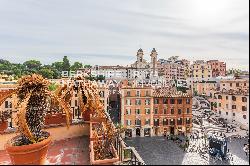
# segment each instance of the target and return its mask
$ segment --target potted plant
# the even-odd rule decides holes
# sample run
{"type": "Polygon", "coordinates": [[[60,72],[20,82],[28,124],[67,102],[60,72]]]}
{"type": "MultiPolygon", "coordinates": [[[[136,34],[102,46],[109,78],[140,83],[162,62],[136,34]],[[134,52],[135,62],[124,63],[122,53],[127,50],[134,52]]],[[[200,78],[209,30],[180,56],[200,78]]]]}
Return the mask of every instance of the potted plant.
{"type": "MultiPolygon", "coordinates": [[[[6,150],[10,156],[12,164],[22,165],[31,164],[44,164],[46,159],[47,151],[52,139],[50,133],[43,131],[43,127],[47,111],[55,104],[60,106],[65,112],[67,117],[67,124],[69,124],[69,112],[70,108],[66,99],[67,95],[58,95],[49,91],[48,88],[49,82],[39,75],[33,74],[34,75],[23,76],[18,82],[18,88],[14,92],[16,95],[16,100],[14,100],[14,107],[17,107],[18,110],[16,122],[17,126],[17,130],[20,134],[8,141],[5,146],[6,150]]],[[[13,93],[9,93],[9,96],[13,95],[13,93]]]]}
{"type": "Polygon", "coordinates": [[[115,139],[117,138],[117,134],[116,129],[105,111],[104,105],[100,102],[100,98],[98,89],[96,83],[78,76],[77,81],[76,82],[80,108],[82,114],[90,123],[90,163],[94,165],[105,164],[112,164],[120,160],[116,150],[114,146],[115,139]]]}

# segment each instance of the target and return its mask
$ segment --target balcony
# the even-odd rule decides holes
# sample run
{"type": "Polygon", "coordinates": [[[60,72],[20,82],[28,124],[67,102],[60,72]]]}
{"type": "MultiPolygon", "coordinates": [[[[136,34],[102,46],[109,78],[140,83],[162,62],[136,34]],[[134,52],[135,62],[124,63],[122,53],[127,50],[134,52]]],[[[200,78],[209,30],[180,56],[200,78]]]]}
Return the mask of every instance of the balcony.
{"type": "MultiPolygon", "coordinates": [[[[68,131],[64,123],[59,125],[47,126],[45,130],[51,133],[52,138],[52,142],[49,148],[46,160],[46,165],[91,165],[90,143],[92,142],[90,139],[90,122],[84,122],[80,121],[76,123],[71,125],[68,131]]],[[[114,148],[117,153],[119,160],[114,164],[128,165],[126,164],[133,165],[145,165],[143,161],[140,156],[133,147],[128,147],[125,143],[120,136],[113,138],[115,139],[114,144],[114,148]]],[[[11,132],[5,131],[0,137],[0,165],[10,165],[11,163],[10,157],[4,149],[4,146],[6,142],[15,136],[13,129],[11,132]]]]}
{"type": "MultiPolygon", "coordinates": [[[[74,124],[70,126],[70,130],[66,130],[66,126],[60,125],[46,129],[46,131],[48,131],[52,134],[53,141],[48,151],[47,157],[46,164],[51,165],[64,165],[69,164],[82,165],[86,165],[90,164],[89,159],[89,151],[88,147],[89,143],[89,136],[85,134],[87,134],[89,130],[89,124],[85,123],[81,123],[77,124],[74,124]]],[[[8,133],[2,134],[0,137],[0,165],[10,165],[11,161],[9,156],[4,149],[4,146],[6,142],[12,138],[15,134],[14,132],[10,132],[8,133]]]]}

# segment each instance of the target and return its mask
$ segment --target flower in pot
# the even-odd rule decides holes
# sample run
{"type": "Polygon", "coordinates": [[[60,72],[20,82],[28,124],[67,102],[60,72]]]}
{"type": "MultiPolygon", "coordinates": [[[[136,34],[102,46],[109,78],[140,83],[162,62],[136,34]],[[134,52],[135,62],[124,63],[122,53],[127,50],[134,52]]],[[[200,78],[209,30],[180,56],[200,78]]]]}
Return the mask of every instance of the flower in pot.
{"type": "Polygon", "coordinates": [[[16,93],[16,100],[14,100],[14,107],[16,106],[18,110],[16,121],[17,126],[17,130],[20,134],[7,142],[6,149],[11,158],[12,164],[44,164],[45,162],[49,144],[51,143],[51,137],[49,132],[43,131],[43,128],[46,114],[50,109],[51,105],[58,105],[66,112],[67,120],[67,126],[69,123],[69,112],[70,108],[66,100],[62,97],[65,97],[49,91],[48,88],[49,82],[39,75],[34,74],[32,75],[24,76],[18,81],[18,85],[17,89],[13,93],[9,93],[9,97],[16,93]]]}

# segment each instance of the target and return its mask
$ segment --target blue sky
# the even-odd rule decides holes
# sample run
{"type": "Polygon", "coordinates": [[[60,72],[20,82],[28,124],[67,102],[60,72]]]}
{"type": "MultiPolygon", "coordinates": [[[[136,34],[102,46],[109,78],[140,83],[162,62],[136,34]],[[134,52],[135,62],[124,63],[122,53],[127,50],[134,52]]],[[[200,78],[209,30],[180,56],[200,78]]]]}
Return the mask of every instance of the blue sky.
{"type": "Polygon", "coordinates": [[[116,64],[127,65],[134,62],[136,53],[141,46],[144,51],[146,59],[150,59],[149,54],[154,46],[157,50],[160,58],[167,58],[171,56],[178,56],[189,60],[202,59],[206,60],[213,59],[217,59],[226,61],[229,68],[234,67],[249,70],[249,0],[0,0],[0,58],[20,63],[30,59],[36,59],[46,64],[63,59],[64,54],[68,56],[71,62],[76,61],[80,61],[86,64],[112,65],[116,64]]]}

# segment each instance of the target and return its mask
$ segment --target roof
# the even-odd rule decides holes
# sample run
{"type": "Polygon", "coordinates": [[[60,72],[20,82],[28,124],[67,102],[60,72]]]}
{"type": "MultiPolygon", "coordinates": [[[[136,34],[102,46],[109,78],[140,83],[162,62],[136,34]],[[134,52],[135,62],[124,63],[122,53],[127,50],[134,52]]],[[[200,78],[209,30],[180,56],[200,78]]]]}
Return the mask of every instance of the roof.
{"type": "Polygon", "coordinates": [[[153,94],[154,97],[185,97],[189,98],[187,97],[192,97],[190,94],[181,92],[182,91],[177,91],[176,89],[166,88],[157,88],[159,89],[154,89],[153,94]]]}
{"type": "Polygon", "coordinates": [[[117,65],[118,66],[99,66],[99,69],[126,69],[126,67],[117,65]]]}
{"type": "Polygon", "coordinates": [[[235,90],[231,89],[229,90],[223,89],[219,92],[217,92],[217,94],[221,94],[232,95],[245,95],[245,96],[249,95],[249,89],[245,90],[235,90]]]}

